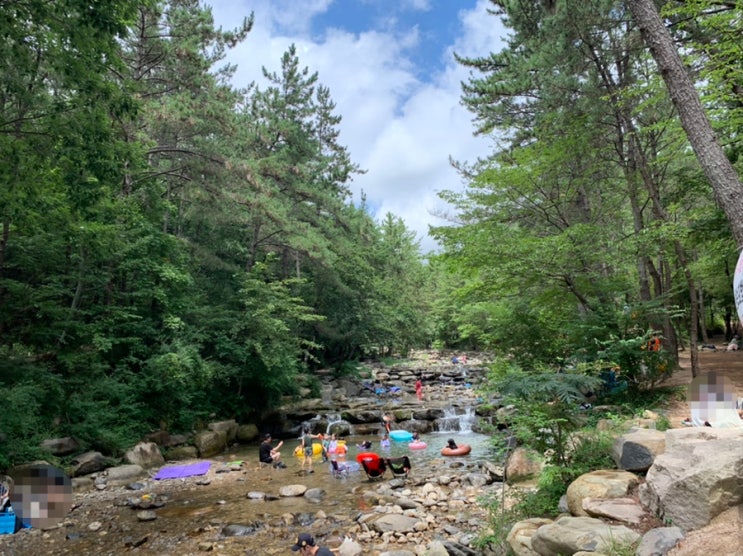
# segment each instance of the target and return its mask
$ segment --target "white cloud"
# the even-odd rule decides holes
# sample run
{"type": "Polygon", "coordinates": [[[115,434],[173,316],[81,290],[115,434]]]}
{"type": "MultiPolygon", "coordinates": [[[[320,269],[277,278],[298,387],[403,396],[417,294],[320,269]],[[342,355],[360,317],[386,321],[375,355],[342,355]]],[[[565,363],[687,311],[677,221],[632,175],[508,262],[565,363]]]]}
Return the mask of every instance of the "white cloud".
{"type": "MultiPolygon", "coordinates": [[[[445,70],[421,80],[411,49],[419,44],[418,29],[390,30],[371,29],[357,35],[338,29],[327,29],[323,38],[312,40],[308,34],[311,18],[320,17],[330,4],[330,0],[232,2],[228,0],[217,0],[214,12],[217,23],[226,28],[253,9],[256,14],[255,26],[248,39],[231,54],[229,60],[239,65],[234,84],[242,86],[255,79],[260,83],[261,65],[272,71],[278,70],[281,57],[291,43],[296,44],[301,64],[319,73],[319,81],[328,87],[342,117],[340,141],[348,147],[352,159],[368,172],[355,178],[352,188],[357,201],[363,189],[370,206],[378,207],[377,218],[389,212],[401,217],[419,236],[424,250],[434,249],[435,243],[426,236],[429,224],[442,224],[431,212],[445,210],[435,192],[444,189],[462,189],[460,177],[449,164],[449,157],[466,162],[488,153],[487,139],[473,137],[472,117],[460,104],[461,82],[467,80],[468,70],[454,62],[453,52],[467,56],[481,56],[500,48],[503,31],[496,18],[485,13],[492,4],[487,0],[479,0],[472,9],[459,11],[461,32],[454,44],[441,47],[445,70]],[[293,31],[284,35],[277,33],[279,28],[293,31]]],[[[418,10],[430,9],[429,2],[422,0],[407,0],[408,5],[418,10]]]]}

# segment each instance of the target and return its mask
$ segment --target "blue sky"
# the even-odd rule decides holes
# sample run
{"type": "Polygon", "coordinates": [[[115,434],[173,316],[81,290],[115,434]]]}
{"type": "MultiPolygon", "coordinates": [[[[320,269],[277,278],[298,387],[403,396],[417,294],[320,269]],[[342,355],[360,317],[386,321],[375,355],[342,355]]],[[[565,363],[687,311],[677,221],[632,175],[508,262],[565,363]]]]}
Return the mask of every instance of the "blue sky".
{"type": "Polygon", "coordinates": [[[348,149],[354,162],[367,171],[350,184],[357,202],[363,192],[380,221],[388,211],[404,219],[408,228],[418,233],[424,252],[435,248],[435,242],[427,237],[428,225],[443,225],[450,210],[436,195],[441,190],[461,190],[461,177],[450,167],[449,160],[472,161],[489,153],[492,146],[489,138],[473,137],[472,115],[460,105],[461,81],[466,81],[469,70],[455,63],[453,53],[468,56],[482,56],[501,49],[506,34],[498,18],[485,12],[493,6],[489,0],[205,0],[212,8],[216,24],[229,29],[252,11],[256,22],[247,40],[228,54],[228,61],[239,66],[233,81],[238,88],[254,81],[261,87],[261,66],[277,72],[282,54],[295,43],[301,64],[318,73],[320,83],[328,87],[341,117],[340,140],[348,149]]]}

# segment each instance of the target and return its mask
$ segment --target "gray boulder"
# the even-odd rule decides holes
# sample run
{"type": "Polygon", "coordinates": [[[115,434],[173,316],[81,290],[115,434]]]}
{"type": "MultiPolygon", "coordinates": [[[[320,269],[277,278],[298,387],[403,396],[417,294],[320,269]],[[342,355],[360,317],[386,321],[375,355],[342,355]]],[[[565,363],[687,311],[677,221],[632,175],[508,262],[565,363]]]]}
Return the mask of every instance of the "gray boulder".
{"type": "Polygon", "coordinates": [[[664,527],[662,528],[656,528],[649,531],[644,535],[636,551],[636,556],[664,556],[673,548],[677,545],[680,540],[684,538],[684,532],[678,527],[664,527]]]}
{"type": "Polygon", "coordinates": [[[234,442],[237,436],[238,428],[239,428],[237,422],[234,420],[224,420],[226,421],[213,422],[208,424],[207,427],[208,430],[216,432],[225,432],[226,436],[226,442],[230,443],[234,442]]]}
{"type": "Polygon", "coordinates": [[[140,442],[126,452],[125,459],[129,464],[138,465],[145,469],[153,467],[162,466],[165,462],[164,458],[157,444],[153,442],[140,442]]]}
{"type": "Polygon", "coordinates": [[[719,514],[729,508],[743,503],[743,428],[733,429],[719,429],[701,427],[690,429],[673,429],[666,432],[666,452],[656,458],[646,477],[646,482],[640,490],[641,501],[651,510],[662,518],[687,531],[703,527],[719,514]]]}
{"type": "Polygon", "coordinates": [[[74,458],[71,463],[71,475],[77,477],[84,475],[101,471],[113,464],[113,460],[104,456],[99,452],[90,451],[79,455],[74,458]]]}
{"type": "Polygon", "coordinates": [[[127,465],[122,465],[108,468],[105,472],[106,485],[123,485],[128,483],[135,479],[143,477],[145,473],[142,466],[135,464],[131,464],[127,465]]]}
{"type": "Polygon", "coordinates": [[[373,522],[372,527],[377,531],[381,533],[390,532],[398,532],[407,533],[415,531],[415,526],[419,520],[411,517],[398,514],[386,514],[373,522]]]}
{"type": "Polygon", "coordinates": [[[197,433],[194,438],[194,443],[198,451],[200,457],[207,458],[219,454],[225,450],[227,446],[227,434],[225,430],[216,431],[208,430],[197,433]]]}
{"type": "Polygon", "coordinates": [[[552,523],[538,528],[531,539],[532,548],[541,556],[557,556],[567,554],[574,554],[579,551],[611,553],[618,546],[627,546],[637,542],[641,538],[638,534],[624,526],[615,526],[609,525],[598,519],[585,517],[563,517],[552,523]]]}
{"type": "Polygon", "coordinates": [[[634,429],[628,433],[617,438],[613,445],[612,456],[618,468],[630,471],[645,471],[649,469],[656,457],[665,451],[665,433],[651,429],[634,429]]]}
{"type": "Polygon", "coordinates": [[[68,437],[58,438],[44,440],[40,446],[42,450],[50,452],[53,455],[62,456],[71,454],[80,449],[80,445],[74,438],[68,437]]]}
{"type": "Polygon", "coordinates": [[[620,470],[598,470],[581,475],[568,486],[566,494],[568,507],[573,516],[587,516],[588,514],[583,507],[583,500],[589,498],[602,498],[602,499],[623,497],[627,495],[633,487],[639,483],[639,479],[632,473],[620,470]]]}

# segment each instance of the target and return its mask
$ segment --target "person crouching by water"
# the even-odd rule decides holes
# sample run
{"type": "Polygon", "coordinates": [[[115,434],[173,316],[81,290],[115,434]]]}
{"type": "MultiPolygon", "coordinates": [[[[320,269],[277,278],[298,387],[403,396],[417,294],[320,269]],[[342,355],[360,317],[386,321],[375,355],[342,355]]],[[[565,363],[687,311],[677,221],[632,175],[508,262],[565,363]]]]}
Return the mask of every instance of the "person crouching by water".
{"type": "Polygon", "coordinates": [[[281,460],[281,453],[279,451],[283,444],[281,440],[275,448],[271,445],[272,438],[270,434],[265,434],[264,438],[259,448],[259,460],[261,463],[272,464],[274,468],[286,468],[286,465],[281,460]]]}
{"type": "Polygon", "coordinates": [[[291,548],[292,552],[299,552],[301,556],[335,556],[333,552],[329,549],[330,548],[317,546],[312,535],[308,533],[300,533],[296,542],[291,548]]]}

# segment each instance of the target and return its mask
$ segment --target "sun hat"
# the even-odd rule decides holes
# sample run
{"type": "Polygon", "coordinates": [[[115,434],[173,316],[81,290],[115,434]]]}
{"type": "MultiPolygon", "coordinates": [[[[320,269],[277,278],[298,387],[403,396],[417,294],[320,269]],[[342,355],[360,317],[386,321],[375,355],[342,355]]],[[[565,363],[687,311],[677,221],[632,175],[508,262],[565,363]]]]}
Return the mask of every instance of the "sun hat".
{"type": "Polygon", "coordinates": [[[315,546],[315,542],[313,537],[308,533],[303,533],[298,536],[297,542],[291,547],[291,550],[295,552],[306,546],[315,546]]]}

